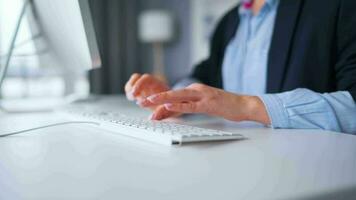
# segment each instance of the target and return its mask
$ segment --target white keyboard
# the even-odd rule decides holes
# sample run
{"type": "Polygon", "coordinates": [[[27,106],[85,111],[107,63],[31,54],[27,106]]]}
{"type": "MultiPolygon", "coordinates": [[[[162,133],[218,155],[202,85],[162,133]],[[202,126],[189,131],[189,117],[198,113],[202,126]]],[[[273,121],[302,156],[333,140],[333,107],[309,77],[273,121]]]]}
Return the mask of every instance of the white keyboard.
{"type": "Polygon", "coordinates": [[[88,111],[78,108],[67,108],[59,111],[61,113],[74,120],[81,120],[90,121],[98,123],[100,128],[115,133],[136,138],[139,139],[157,143],[167,145],[180,145],[184,143],[196,142],[211,141],[234,140],[245,139],[242,135],[234,133],[220,131],[195,127],[168,122],[162,122],[128,117],[117,113],[104,111],[88,111]]]}

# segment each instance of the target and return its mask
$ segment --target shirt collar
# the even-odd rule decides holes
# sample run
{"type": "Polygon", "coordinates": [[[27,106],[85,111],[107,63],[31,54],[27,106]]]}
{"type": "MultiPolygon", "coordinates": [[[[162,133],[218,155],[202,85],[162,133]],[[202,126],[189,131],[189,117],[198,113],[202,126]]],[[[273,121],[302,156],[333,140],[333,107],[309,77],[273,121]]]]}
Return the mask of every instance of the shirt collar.
{"type": "MultiPolygon", "coordinates": [[[[242,5],[242,4],[246,3],[250,3],[254,0],[243,0],[243,1],[240,7],[239,8],[239,14],[241,15],[249,13],[251,13],[251,12],[250,8],[248,8],[242,5]]],[[[277,6],[279,0],[265,0],[266,2],[266,3],[265,7],[266,5],[270,8],[275,8],[273,7],[277,6]]]]}

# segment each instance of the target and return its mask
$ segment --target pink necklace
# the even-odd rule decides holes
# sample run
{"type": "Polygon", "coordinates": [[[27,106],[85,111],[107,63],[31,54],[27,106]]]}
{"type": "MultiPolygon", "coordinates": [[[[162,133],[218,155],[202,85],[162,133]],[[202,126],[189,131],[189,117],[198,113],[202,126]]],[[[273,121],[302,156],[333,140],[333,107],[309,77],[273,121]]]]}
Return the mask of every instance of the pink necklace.
{"type": "Polygon", "coordinates": [[[251,9],[253,5],[254,1],[255,0],[243,0],[242,2],[242,6],[246,9],[251,9]]]}

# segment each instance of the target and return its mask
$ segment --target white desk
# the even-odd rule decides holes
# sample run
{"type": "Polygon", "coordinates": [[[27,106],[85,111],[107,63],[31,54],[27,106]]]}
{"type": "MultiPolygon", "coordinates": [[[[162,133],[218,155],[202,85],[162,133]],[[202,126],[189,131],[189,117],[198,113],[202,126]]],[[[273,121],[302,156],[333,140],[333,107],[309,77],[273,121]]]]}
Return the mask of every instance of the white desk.
{"type": "MultiPolygon", "coordinates": [[[[319,131],[291,130],[274,130],[242,124],[227,123],[220,120],[188,120],[192,124],[242,133],[250,139],[242,141],[198,144],[172,148],[144,142],[102,131],[90,125],[70,125],[36,131],[32,133],[0,139],[0,199],[155,199],[206,199],[249,199],[343,199],[351,199],[356,196],[356,136],[319,131]]],[[[54,114],[15,115],[0,114],[0,127],[1,133],[59,121],[54,114]]],[[[107,108],[114,102],[123,113],[144,117],[147,113],[124,101],[112,99],[100,103],[107,108]]]]}

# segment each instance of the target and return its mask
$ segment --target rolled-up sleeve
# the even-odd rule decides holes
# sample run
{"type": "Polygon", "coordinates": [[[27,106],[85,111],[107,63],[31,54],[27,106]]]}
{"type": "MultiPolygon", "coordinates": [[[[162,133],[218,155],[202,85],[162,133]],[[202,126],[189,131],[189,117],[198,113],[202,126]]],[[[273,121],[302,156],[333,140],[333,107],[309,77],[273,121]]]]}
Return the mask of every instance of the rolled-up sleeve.
{"type": "Polygon", "coordinates": [[[271,124],[273,128],[298,129],[320,129],[353,134],[356,134],[356,104],[349,92],[342,91],[333,93],[324,93],[326,94],[317,93],[307,89],[299,89],[288,92],[275,94],[268,94],[259,96],[264,103],[271,120],[271,124]]]}

